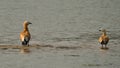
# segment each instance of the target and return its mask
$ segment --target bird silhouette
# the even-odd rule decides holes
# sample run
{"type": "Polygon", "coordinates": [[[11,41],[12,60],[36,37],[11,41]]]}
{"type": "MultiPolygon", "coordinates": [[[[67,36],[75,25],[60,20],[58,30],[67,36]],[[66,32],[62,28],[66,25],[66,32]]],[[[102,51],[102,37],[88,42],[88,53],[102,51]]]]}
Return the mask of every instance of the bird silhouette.
{"type": "Polygon", "coordinates": [[[102,34],[99,38],[99,41],[102,46],[102,47],[100,48],[104,49],[103,48],[107,48],[107,45],[109,41],[109,37],[107,36],[106,31],[105,29],[100,29],[102,30],[98,30],[102,32],[102,34]],[[103,46],[104,44],[106,46],[104,47],[103,46]]]}
{"type": "Polygon", "coordinates": [[[31,22],[25,21],[24,20],[23,26],[23,30],[20,34],[20,39],[22,43],[22,45],[26,45],[29,46],[29,42],[31,38],[31,37],[28,27],[29,24],[33,24],[31,22]]]}

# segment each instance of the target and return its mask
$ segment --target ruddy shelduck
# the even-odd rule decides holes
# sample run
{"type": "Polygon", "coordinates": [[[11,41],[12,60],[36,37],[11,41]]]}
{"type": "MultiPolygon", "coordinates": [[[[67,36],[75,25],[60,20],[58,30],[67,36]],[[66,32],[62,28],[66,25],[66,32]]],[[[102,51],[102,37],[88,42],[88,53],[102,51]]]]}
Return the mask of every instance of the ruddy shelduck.
{"type": "Polygon", "coordinates": [[[24,21],[23,26],[23,30],[20,34],[20,39],[22,43],[22,45],[26,45],[29,46],[29,42],[31,38],[31,37],[28,27],[29,24],[33,24],[27,21],[24,21]]]}
{"type": "Polygon", "coordinates": [[[99,41],[102,46],[101,48],[105,48],[103,46],[104,44],[106,49],[107,47],[107,45],[109,41],[109,37],[107,36],[106,31],[105,29],[100,29],[102,30],[98,30],[102,32],[102,34],[99,38],[99,41]]]}

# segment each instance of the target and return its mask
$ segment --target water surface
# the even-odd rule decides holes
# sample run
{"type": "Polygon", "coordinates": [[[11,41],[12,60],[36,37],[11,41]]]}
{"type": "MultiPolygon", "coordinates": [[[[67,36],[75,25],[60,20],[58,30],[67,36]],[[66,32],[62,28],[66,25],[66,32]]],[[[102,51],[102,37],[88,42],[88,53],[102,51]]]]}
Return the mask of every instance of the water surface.
{"type": "Polygon", "coordinates": [[[33,23],[33,24],[29,26],[29,29],[31,33],[32,37],[30,44],[49,44],[55,46],[80,46],[83,48],[72,50],[73,49],[68,50],[64,49],[59,51],[60,50],[55,48],[49,49],[43,48],[43,50],[40,50],[32,49],[32,53],[25,55],[23,55],[19,54],[19,50],[18,50],[14,52],[6,53],[10,51],[9,50],[5,51],[3,50],[0,52],[1,56],[0,60],[1,62],[0,66],[2,66],[2,68],[9,68],[7,67],[16,68],[32,68],[36,67],[49,68],[81,68],[79,67],[85,68],[89,67],[94,68],[107,68],[111,67],[120,68],[119,63],[120,61],[117,59],[120,59],[119,49],[120,26],[120,1],[118,0],[1,0],[0,3],[0,44],[4,44],[21,45],[20,41],[19,40],[19,34],[22,30],[23,29],[22,24],[25,20],[27,20],[33,23]],[[109,44],[108,44],[110,48],[109,50],[104,52],[99,49],[99,45],[100,45],[97,40],[101,33],[98,31],[100,27],[107,29],[108,36],[109,36],[111,40],[110,40],[109,44]],[[7,62],[10,61],[12,62],[7,62]]]}

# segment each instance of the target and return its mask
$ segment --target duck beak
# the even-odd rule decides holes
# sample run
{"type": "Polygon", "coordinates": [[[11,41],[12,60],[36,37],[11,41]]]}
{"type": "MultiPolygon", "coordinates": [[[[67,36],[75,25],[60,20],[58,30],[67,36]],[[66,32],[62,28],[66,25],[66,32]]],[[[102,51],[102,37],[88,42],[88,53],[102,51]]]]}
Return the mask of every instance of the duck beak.
{"type": "Polygon", "coordinates": [[[28,22],[28,24],[33,24],[30,22],[28,22]]]}

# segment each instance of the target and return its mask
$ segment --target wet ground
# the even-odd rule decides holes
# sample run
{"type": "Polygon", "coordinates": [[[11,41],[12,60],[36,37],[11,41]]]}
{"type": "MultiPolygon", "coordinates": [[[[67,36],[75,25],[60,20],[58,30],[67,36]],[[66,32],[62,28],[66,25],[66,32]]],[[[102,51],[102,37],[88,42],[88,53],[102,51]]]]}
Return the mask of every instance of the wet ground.
{"type": "Polygon", "coordinates": [[[120,56],[119,52],[120,48],[119,44],[120,44],[119,38],[120,36],[120,5],[120,1],[118,0],[1,0],[0,3],[0,44],[5,46],[9,45],[13,46],[17,45],[19,46],[22,44],[19,40],[19,34],[22,30],[23,29],[22,24],[25,20],[27,20],[33,23],[33,24],[29,26],[29,29],[31,33],[32,37],[31,42],[30,40],[30,45],[42,45],[44,46],[38,48],[34,47],[29,48],[30,52],[26,54],[20,53],[20,49],[12,48],[1,48],[1,46],[0,47],[0,64],[1,68],[33,68],[37,67],[46,68],[118,68],[120,67],[119,62],[120,64],[120,56]],[[108,44],[109,49],[106,50],[100,49],[100,44],[98,43],[98,39],[101,34],[102,33],[98,31],[100,27],[107,29],[107,33],[110,38],[110,40],[108,44]]]}

